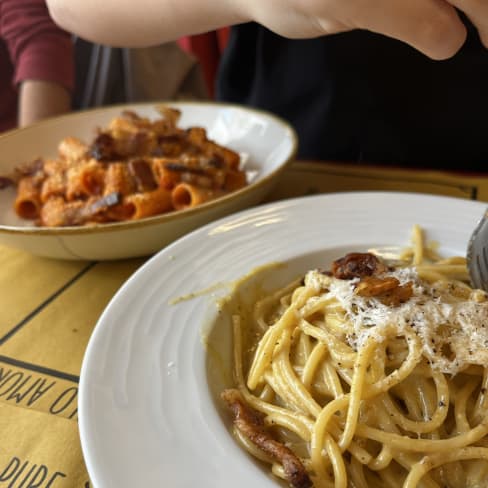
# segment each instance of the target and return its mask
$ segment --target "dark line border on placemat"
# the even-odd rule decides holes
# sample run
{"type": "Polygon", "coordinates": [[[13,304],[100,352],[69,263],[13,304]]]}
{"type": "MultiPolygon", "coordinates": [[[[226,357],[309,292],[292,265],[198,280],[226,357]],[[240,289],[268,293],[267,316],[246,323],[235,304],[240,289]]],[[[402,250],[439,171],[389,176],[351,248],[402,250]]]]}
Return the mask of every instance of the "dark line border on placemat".
{"type": "MultiPolygon", "coordinates": [[[[442,179],[437,179],[433,176],[423,179],[401,175],[393,174],[394,171],[405,171],[407,168],[386,166],[369,166],[364,168],[348,163],[342,163],[345,167],[345,171],[341,171],[340,168],[332,168],[325,165],[321,167],[321,163],[317,163],[309,161],[294,162],[288,170],[288,174],[293,172],[310,174],[319,173],[322,175],[330,175],[357,179],[361,178],[376,181],[382,181],[390,183],[429,184],[452,189],[456,189],[465,194],[467,199],[474,200],[478,200],[479,187],[474,184],[462,182],[461,183],[451,182],[447,182],[442,179]],[[375,173],[371,174],[368,170],[389,171],[389,174],[379,175],[375,173]],[[346,170],[353,168],[359,171],[354,174],[346,170]]],[[[421,171],[425,171],[420,168],[415,168],[421,171]]],[[[438,171],[431,168],[430,171],[438,171]]],[[[376,191],[374,190],[363,190],[366,191],[376,191]]],[[[455,176],[454,174],[449,176],[455,176]]],[[[429,169],[424,170],[429,171],[429,169]]]]}
{"type": "Polygon", "coordinates": [[[79,383],[79,376],[74,375],[50,368],[45,367],[23,361],[12,358],[6,356],[0,355],[0,362],[25,369],[31,371],[62,379],[76,383],[79,383]]]}
{"type": "Polygon", "coordinates": [[[4,335],[0,339],[0,346],[2,345],[17,333],[21,329],[33,318],[65,291],[95,266],[98,262],[92,262],[80,271],[72,278],[68,281],[60,288],[45,300],[26,316],[18,323],[4,335]]]}

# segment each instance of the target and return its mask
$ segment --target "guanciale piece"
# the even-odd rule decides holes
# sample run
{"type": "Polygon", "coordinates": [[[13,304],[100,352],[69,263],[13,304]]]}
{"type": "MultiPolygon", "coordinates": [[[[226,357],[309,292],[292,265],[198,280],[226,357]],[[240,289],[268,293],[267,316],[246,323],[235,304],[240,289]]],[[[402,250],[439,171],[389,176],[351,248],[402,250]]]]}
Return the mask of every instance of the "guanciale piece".
{"type": "Polygon", "coordinates": [[[337,260],[332,263],[332,273],[335,278],[342,279],[362,278],[368,276],[377,275],[387,271],[388,267],[384,264],[374,255],[370,253],[350,253],[345,256],[337,260]]]}

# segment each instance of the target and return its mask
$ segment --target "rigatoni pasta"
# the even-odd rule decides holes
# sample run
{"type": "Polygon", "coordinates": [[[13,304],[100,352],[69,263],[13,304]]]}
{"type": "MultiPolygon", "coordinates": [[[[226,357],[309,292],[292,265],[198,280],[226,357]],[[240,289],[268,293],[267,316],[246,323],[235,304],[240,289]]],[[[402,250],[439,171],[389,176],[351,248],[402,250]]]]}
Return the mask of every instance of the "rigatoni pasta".
{"type": "Polygon", "coordinates": [[[27,219],[32,219],[38,216],[42,207],[41,198],[41,191],[39,182],[32,176],[26,176],[20,180],[18,185],[17,196],[14,203],[15,210],[20,217],[27,219]]]}
{"type": "Polygon", "coordinates": [[[177,126],[180,115],[178,110],[167,107],[161,107],[162,117],[153,121],[128,111],[111,120],[107,127],[98,131],[94,140],[87,144],[72,136],[65,137],[58,145],[58,156],[53,159],[41,158],[18,167],[12,179],[17,184],[17,194],[13,208],[20,217],[33,220],[40,226],[76,226],[118,221],[139,219],[163,213],[193,207],[239,189],[247,185],[246,173],[240,168],[239,154],[208,139],[206,129],[199,127],[184,129],[177,126]]]}
{"type": "Polygon", "coordinates": [[[182,182],[182,183],[177,184],[171,192],[172,204],[175,209],[180,210],[194,207],[219,196],[214,189],[199,186],[194,184],[186,183],[182,182]]]}

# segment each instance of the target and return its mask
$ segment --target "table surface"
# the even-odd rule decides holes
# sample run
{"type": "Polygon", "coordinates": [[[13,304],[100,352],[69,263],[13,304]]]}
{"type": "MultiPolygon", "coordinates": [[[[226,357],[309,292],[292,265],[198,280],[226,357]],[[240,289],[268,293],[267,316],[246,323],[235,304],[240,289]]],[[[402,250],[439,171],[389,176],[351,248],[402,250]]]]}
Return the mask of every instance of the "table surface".
{"type": "MultiPolygon", "coordinates": [[[[16,249],[0,246],[0,421],[2,436],[2,447],[0,451],[0,486],[16,487],[90,487],[89,477],[84,465],[78,434],[77,400],[79,375],[85,349],[98,318],[109,301],[128,277],[136,271],[147,258],[108,262],[62,261],[37,257],[16,249]]],[[[399,169],[370,168],[329,163],[297,162],[290,166],[271,195],[269,201],[308,194],[336,191],[369,190],[412,191],[488,201],[488,176],[451,174],[432,171],[411,171],[399,169]]]]}

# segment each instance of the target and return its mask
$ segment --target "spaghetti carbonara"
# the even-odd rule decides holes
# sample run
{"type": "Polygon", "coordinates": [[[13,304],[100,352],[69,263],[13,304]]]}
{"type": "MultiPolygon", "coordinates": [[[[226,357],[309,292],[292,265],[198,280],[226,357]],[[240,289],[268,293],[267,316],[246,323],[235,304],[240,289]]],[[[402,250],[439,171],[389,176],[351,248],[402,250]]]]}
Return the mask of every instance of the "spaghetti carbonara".
{"type": "Polygon", "coordinates": [[[413,243],[395,262],[385,261],[370,253],[353,253],[335,261],[329,271],[311,270],[302,280],[256,302],[252,314],[252,326],[245,325],[239,314],[234,315],[234,359],[236,387],[223,392],[222,397],[233,414],[236,437],[252,455],[270,465],[273,473],[295,488],[308,487],[362,488],[379,487],[471,488],[488,486],[488,299],[484,292],[468,287],[465,258],[440,259],[433,246],[425,245],[421,229],[415,226],[413,243]]]}

